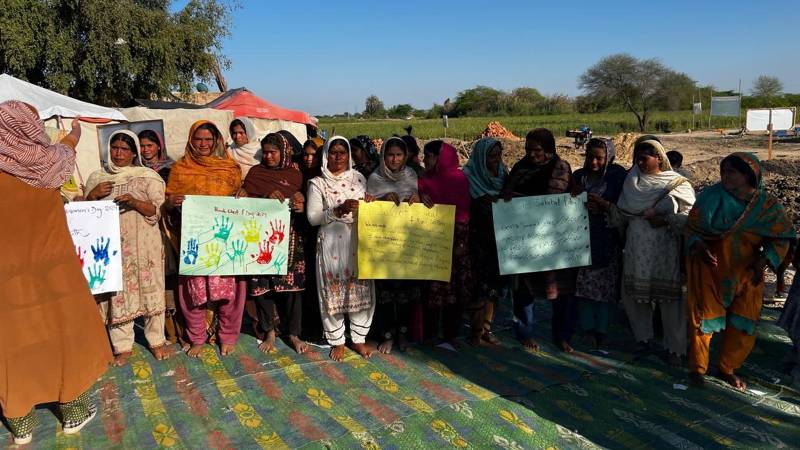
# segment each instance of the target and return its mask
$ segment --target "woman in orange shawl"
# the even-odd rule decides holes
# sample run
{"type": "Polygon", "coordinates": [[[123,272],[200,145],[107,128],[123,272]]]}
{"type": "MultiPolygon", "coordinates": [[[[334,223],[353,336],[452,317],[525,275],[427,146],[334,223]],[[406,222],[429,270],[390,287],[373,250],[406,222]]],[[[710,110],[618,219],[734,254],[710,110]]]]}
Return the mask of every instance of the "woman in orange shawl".
{"type": "MultiPolygon", "coordinates": [[[[227,153],[221,133],[215,125],[208,121],[198,121],[191,127],[184,155],[172,168],[166,190],[166,208],[171,211],[173,232],[177,235],[180,229],[180,208],[186,195],[234,196],[241,186],[241,168],[227,153]]],[[[180,276],[178,294],[179,303],[186,322],[188,338],[191,345],[187,353],[192,357],[198,357],[210,334],[216,332],[220,345],[220,351],[223,356],[232,352],[240,332],[246,292],[246,283],[231,276],[180,276]],[[207,318],[210,301],[218,315],[219,330],[209,330],[207,318]]]]}
{"type": "Polygon", "coordinates": [[[34,406],[57,401],[62,418],[64,434],[75,434],[96,415],[97,410],[91,399],[91,387],[106,370],[112,356],[105,329],[76,255],[68,229],[59,189],[70,177],[75,167],[75,148],[80,137],[80,125],[74,120],[73,131],[58,144],[51,144],[34,107],[18,101],[0,102],[0,193],[0,210],[6,211],[0,236],[0,246],[7,257],[0,259],[0,407],[17,445],[30,443],[35,423],[34,406]]]}
{"type": "Polygon", "coordinates": [[[751,153],[733,153],[721,161],[721,182],[702,191],[689,215],[687,227],[689,255],[687,259],[688,279],[689,337],[689,368],[691,381],[696,385],[701,385],[708,367],[710,342],[713,332],[723,332],[718,368],[718,377],[740,390],[747,386],[734,372],[741,366],[752,349],[756,339],[755,331],[762,307],[765,268],[778,269],[796,236],[792,224],[783,207],[764,187],[760,161],[751,153]]]}

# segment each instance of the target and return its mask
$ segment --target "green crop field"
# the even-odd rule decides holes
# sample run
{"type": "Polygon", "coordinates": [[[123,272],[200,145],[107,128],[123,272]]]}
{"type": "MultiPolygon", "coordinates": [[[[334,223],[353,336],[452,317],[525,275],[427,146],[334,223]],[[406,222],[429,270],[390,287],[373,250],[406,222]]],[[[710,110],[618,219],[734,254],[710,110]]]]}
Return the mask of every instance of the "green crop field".
{"type": "MultiPolygon", "coordinates": [[[[639,131],[635,116],[631,113],[617,112],[612,113],[580,114],[576,113],[555,115],[451,118],[446,133],[447,137],[465,140],[471,140],[478,136],[490,121],[498,121],[515,135],[522,137],[531,129],[539,127],[550,128],[556,136],[563,136],[567,130],[577,128],[584,124],[589,126],[595,135],[610,136],[620,132],[639,131]]],[[[338,119],[320,119],[319,126],[329,134],[337,134],[349,137],[363,134],[373,137],[385,138],[394,134],[405,134],[404,128],[413,125],[413,133],[417,138],[426,139],[440,138],[446,135],[441,119],[381,120],[338,119]]],[[[690,111],[678,111],[676,112],[654,112],[648,119],[648,131],[657,133],[656,124],[660,122],[664,124],[669,123],[669,130],[675,132],[696,128],[692,126],[692,115],[690,111]]],[[[712,124],[712,128],[738,128],[739,118],[714,117],[712,124]]],[[[699,129],[708,128],[708,116],[704,115],[699,129]]]]}

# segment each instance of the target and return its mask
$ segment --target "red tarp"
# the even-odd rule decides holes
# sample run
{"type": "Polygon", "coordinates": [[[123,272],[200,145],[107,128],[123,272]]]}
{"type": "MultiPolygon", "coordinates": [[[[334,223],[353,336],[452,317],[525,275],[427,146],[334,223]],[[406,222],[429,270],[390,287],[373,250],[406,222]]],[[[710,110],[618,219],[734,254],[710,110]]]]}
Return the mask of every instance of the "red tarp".
{"type": "Polygon", "coordinates": [[[228,92],[219,98],[207,104],[206,107],[223,110],[229,110],[233,111],[235,117],[243,117],[259,118],[277,120],[284,120],[316,126],[316,124],[306,112],[283,108],[272,103],[257,96],[245,88],[239,88],[228,92]]]}

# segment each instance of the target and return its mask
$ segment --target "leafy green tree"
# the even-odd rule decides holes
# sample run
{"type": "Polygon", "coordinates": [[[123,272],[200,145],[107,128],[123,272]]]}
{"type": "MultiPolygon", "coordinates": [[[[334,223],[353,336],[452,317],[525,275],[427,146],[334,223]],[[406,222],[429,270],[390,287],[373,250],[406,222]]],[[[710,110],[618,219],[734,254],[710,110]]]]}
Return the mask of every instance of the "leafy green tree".
{"type": "Polygon", "coordinates": [[[384,117],[386,113],[385,109],[384,104],[376,95],[370,95],[365,102],[365,107],[364,116],[369,117],[384,117]]]}
{"type": "Polygon", "coordinates": [[[753,84],[752,93],[754,97],[761,97],[767,100],[767,105],[771,104],[772,99],[781,95],[783,90],[783,84],[777,77],[765,75],[760,75],[753,84]]]}
{"type": "Polygon", "coordinates": [[[500,90],[484,86],[477,86],[477,87],[460,92],[453,103],[452,114],[454,117],[461,116],[466,116],[493,115],[503,113],[507,105],[508,94],[500,90]]]}
{"type": "Polygon", "coordinates": [[[229,67],[230,63],[222,54],[222,39],[229,35],[230,15],[238,4],[220,0],[191,0],[181,9],[170,13],[170,0],[120,0],[111,2],[104,0],[1,0],[0,9],[0,70],[25,80],[86,101],[117,106],[132,98],[164,97],[173,91],[190,92],[197,80],[210,81],[220,66],[229,67]]]}
{"type": "Polygon", "coordinates": [[[395,105],[390,108],[387,113],[389,117],[394,118],[405,118],[412,114],[414,108],[409,104],[398,104],[400,105],[395,105]]]}

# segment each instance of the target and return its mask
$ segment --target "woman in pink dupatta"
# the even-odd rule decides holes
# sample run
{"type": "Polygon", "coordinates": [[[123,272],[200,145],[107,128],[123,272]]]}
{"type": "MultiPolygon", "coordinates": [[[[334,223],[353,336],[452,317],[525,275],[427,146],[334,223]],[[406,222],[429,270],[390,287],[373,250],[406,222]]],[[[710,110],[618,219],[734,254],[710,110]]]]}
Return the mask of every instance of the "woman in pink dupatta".
{"type": "Polygon", "coordinates": [[[473,286],[473,278],[468,243],[471,198],[469,188],[469,182],[464,173],[460,170],[458,156],[455,148],[439,139],[424,145],[424,159],[425,169],[418,182],[419,193],[424,203],[430,207],[434,204],[447,204],[456,206],[453,251],[452,273],[450,282],[430,281],[423,289],[423,297],[425,306],[424,317],[424,334],[426,342],[433,342],[438,336],[440,317],[443,337],[445,341],[454,347],[461,327],[462,314],[464,305],[472,300],[473,286]]]}

